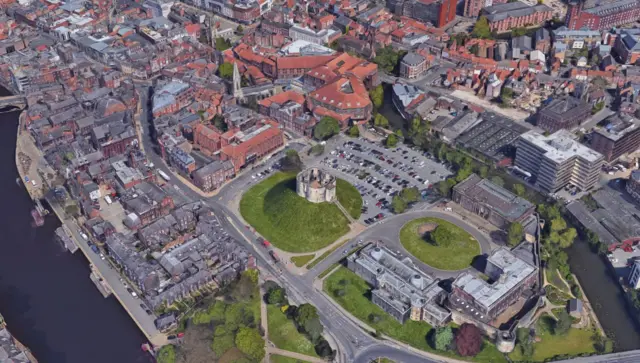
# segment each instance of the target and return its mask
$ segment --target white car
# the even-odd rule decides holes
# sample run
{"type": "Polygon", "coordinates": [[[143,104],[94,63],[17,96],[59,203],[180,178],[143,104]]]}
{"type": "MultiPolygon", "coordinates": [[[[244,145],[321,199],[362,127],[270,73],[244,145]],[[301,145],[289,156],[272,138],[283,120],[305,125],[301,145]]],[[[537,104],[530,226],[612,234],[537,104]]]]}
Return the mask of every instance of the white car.
{"type": "Polygon", "coordinates": [[[251,179],[256,179],[256,175],[255,174],[251,176],[253,178],[251,179]]]}

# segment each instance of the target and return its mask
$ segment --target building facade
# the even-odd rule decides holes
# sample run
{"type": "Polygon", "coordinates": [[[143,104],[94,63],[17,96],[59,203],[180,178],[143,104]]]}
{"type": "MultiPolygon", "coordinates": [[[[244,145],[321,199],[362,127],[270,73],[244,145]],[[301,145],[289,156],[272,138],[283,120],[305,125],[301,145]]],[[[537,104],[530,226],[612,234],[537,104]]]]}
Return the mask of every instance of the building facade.
{"type": "Polygon", "coordinates": [[[446,297],[446,292],[438,285],[438,281],[416,268],[409,259],[400,260],[392,251],[374,244],[370,244],[361,250],[347,257],[347,267],[373,286],[372,297],[372,302],[403,324],[408,319],[415,321],[425,321],[434,326],[442,326],[450,320],[452,314],[442,306],[446,297]]]}
{"type": "Polygon", "coordinates": [[[540,4],[532,6],[516,1],[516,2],[501,4],[487,7],[482,10],[483,15],[487,18],[491,31],[501,32],[505,32],[518,27],[542,26],[547,21],[553,19],[553,9],[546,5],[540,4]]]}
{"type": "Polygon", "coordinates": [[[569,131],[561,130],[549,136],[545,136],[533,131],[529,131],[519,136],[516,142],[517,146],[515,164],[520,169],[530,173],[537,186],[546,193],[554,193],[569,184],[573,185],[584,191],[590,190],[598,183],[600,171],[604,162],[604,157],[599,153],[574,141],[569,131]]]}
{"type": "Polygon", "coordinates": [[[621,115],[614,115],[605,120],[606,124],[603,128],[599,128],[592,133],[591,148],[602,154],[608,163],[617,159],[621,156],[636,151],[640,146],[640,120],[632,117],[621,115]]]}
{"type": "Polygon", "coordinates": [[[193,172],[193,180],[195,185],[205,192],[210,192],[219,188],[226,181],[232,178],[235,174],[233,166],[229,161],[222,162],[220,161],[215,161],[193,172]]]}
{"type": "Polygon", "coordinates": [[[569,29],[574,30],[582,29],[595,30],[608,30],[615,27],[633,22],[640,18],[640,1],[636,0],[621,0],[604,2],[584,1],[580,1],[574,0],[569,3],[566,15],[565,23],[569,29]]]}
{"type": "Polygon", "coordinates": [[[400,69],[399,67],[400,76],[407,79],[415,79],[421,77],[428,69],[429,65],[425,57],[417,53],[411,52],[404,56],[400,63],[400,69]]]}
{"type": "Polygon", "coordinates": [[[475,174],[473,174],[453,188],[452,200],[462,206],[466,209],[484,218],[494,225],[505,230],[513,223],[521,223],[534,213],[535,207],[532,203],[485,179],[481,178],[475,174]]]}
{"type": "Polygon", "coordinates": [[[571,129],[578,126],[587,119],[591,114],[591,108],[589,104],[579,99],[572,97],[567,97],[554,100],[538,112],[536,119],[537,126],[550,133],[563,129],[571,129]]]}

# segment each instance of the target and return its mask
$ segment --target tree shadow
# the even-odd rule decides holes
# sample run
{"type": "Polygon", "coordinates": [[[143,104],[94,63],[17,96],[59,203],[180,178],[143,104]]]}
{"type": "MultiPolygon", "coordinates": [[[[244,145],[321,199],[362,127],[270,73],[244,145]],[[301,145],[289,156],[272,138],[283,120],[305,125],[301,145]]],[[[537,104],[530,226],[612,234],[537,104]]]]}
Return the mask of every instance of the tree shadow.
{"type": "Polygon", "coordinates": [[[477,256],[473,258],[471,265],[471,267],[472,267],[478,271],[484,273],[487,264],[487,260],[488,258],[487,254],[483,254],[477,256]]]}

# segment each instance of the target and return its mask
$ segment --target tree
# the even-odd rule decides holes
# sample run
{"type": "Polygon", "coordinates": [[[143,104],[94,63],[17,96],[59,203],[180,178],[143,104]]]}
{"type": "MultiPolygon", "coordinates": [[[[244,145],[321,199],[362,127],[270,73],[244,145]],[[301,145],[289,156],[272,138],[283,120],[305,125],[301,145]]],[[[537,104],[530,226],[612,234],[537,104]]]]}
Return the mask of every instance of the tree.
{"type": "Polygon", "coordinates": [[[385,142],[385,146],[389,148],[392,148],[396,146],[398,142],[398,137],[394,134],[389,134],[385,142]]]}
{"type": "Polygon", "coordinates": [[[387,118],[383,115],[379,113],[377,113],[374,118],[374,125],[378,127],[387,128],[389,127],[389,122],[387,118]]]}
{"type": "Polygon", "coordinates": [[[225,62],[226,63],[221,64],[218,70],[219,76],[225,79],[230,80],[233,78],[233,64],[225,62]]]}
{"type": "Polygon", "coordinates": [[[381,108],[384,102],[384,90],[382,84],[380,84],[369,92],[370,97],[375,108],[377,109],[381,108]]]}
{"type": "Polygon", "coordinates": [[[369,322],[374,324],[379,322],[381,319],[381,318],[378,314],[372,313],[370,313],[367,318],[369,322]]]}
{"type": "Polygon", "coordinates": [[[394,213],[398,214],[402,213],[406,210],[407,206],[407,204],[404,199],[397,195],[392,198],[391,206],[394,213]]]}
{"type": "Polygon", "coordinates": [[[286,298],[286,292],[283,287],[277,286],[279,287],[273,288],[267,292],[267,303],[273,305],[281,305],[287,301],[286,298]]]}
{"type": "Polygon", "coordinates": [[[312,342],[317,342],[322,336],[323,331],[323,327],[318,317],[317,319],[312,319],[307,321],[303,327],[304,331],[312,342]]]}
{"type": "Polygon", "coordinates": [[[604,108],[605,104],[604,100],[594,105],[591,111],[591,114],[595,114],[599,112],[604,108]]]}
{"type": "Polygon", "coordinates": [[[320,341],[316,344],[315,349],[317,355],[323,358],[330,358],[327,360],[332,361],[335,355],[335,351],[331,348],[330,344],[324,339],[320,339],[320,341]]]}
{"type": "Polygon", "coordinates": [[[338,121],[334,118],[325,116],[317,123],[314,129],[314,137],[319,140],[325,140],[340,132],[340,125],[338,121]]]}
{"type": "Polygon", "coordinates": [[[464,357],[469,356],[475,356],[481,351],[482,347],[482,338],[480,330],[474,325],[465,323],[460,326],[457,332],[455,338],[456,346],[459,354],[464,357]]]}
{"type": "Polygon", "coordinates": [[[261,361],[265,355],[265,343],[257,329],[247,328],[241,328],[237,334],[235,339],[235,343],[238,349],[245,354],[250,357],[257,361],[261,361]]]}
{"type": "Polygon", "coordinates": [[[528,30],[524,27],[516,27],[518,28],[514,28],[511,33],[512,37],[517,37],[526,35],[528,30]]]}
{"type": "Polygon", "coordinates": [[[514,184],[512,188],[513,188],[513,192],[517,195],[521,197],[525,196],[526,192],[525,187],[521,184],[514,184]]]}
{"type": "Polygon", "coordinates": [[[491,37],[491,32],[487,18],[485,16],[481,16],[477,21],[475,24],[471,34],[473,38],[486,39],[492,38],[491,37]]]}
{"type": "Polygon", "coordinates": [[[354,125],[350,127],[349,132],[349,136],[352,137],[359,137],[360,135],[359,130],[357,126],[358,125],[354,125]]]}
{"type": "Polygon", "coordinates": [[[498,176],[493,176],[495,177],[490,178],[490,181],[494,184],[499,186],[504,187],[505,183],[503,179],[502,178],[498,176]]]}
{"type": "Polygon", "coordinates": [[[216,327],[214,332],[214,336],[213,341],[211,347],[214,352],[218,358],[220,357],[231,348],[235,347],[235,338],[233,332],[229,332],[224,325],[216,327]]]}
{"type": "Polygon", "coordinates": [[[521,223],[515,222],[509,226],[507,239],[510,246],[514,246],[521,242],[523,237],[523,227],[521,223]]]}
{"type": "Polygon", "coordinates": [[[319,317],[317,310],[313,305],[306,303],[299,306],[296,313],[294,320],[298,326],[304,326],[309,321],[314,319],[318,319],[319,317]]]}
{"type": "Polygon", "coordinates": [[[501,103],[505,105],[510,105],[512,101],[513,97],[513,91],[511,88],[507,87],[502,87],[500,97],[501,99],[501,103]]]}
{"type": "Polygon", "coordinates": [[[214,322],[220,322],[224,321],[227,304],[222,301],[217,300],[215,303],[209,306],[208,311],[209,315],[214,322]]]}
{"type": "Polygon", "coordinates": [[[487,178],[489,172],[489,168],[486,166],[481,166],[478,171],[479,175],[483,178],[487,178]]]}
{"type": "Polygon", "coordinates": [[[521,352],[523,356],[528,358],[532,356],[534,351],[534,347],[532,343],[531,337],[530,330],[525,328],[518,328],[516,332],[517,342],[520,348],[521,352]]]}
{"type": "Polygon", "coordinates": [[[65,207],[65,213],[70,216],[75,216],[79,214],[79,207],[74,203],[75,204],[70,204],[66,206],[65,207]]]}
{"type": "Polygon", "coordinates": [[[376,52],[376,56],[373,61],[375,63],[384,71],[388,73],[393,73],[400,60],[406,52],[402,51],[395,51],[392,46],[388,46],[381,49],[376,52]]]}
{"type": "Polygon", "coordinates": [[[420,196],[420,193],[417,187],[412,187],[408,188],[404,188],[400,193],[400,197],[406,201],[408,203],[417,202],[420,196]]]}
{"type": "Polygon", "coordinates": [[[223,133],[227,131],[228,130],[228,126],[226,122],[225,121],[224,116],[220,115],[215,115],[213,119],[214,126],[220,131],[223,133]]]}
{"type": "Polygon", "coordinates": [[[242,33],[244,29],[242,26],[243,25],[238,25],[236,30],[238,33],[242,33]]]}
{"type": "Polygon", "coordinates": [[[250,300],[254,293],[257,285],[257,275],[254,276],[255,270],[246,270],[241,274],[240,278],[236,283],[232,291],[231,290],[231,295],[235,300],[240,301],[246,301],[250,300]]]}
{"type": "Polygon", "coordinates": [[[244,322],[244,317],[245,313],[244,308],[242,304],[230,304],[226,310],[225,319],[225,325],[228,330],[232,332],[238,330],[244,322]]]}
{"type": "Polygon", "coordinates": [[[447,351],[450,347],[454,337],[453,330],[449,325],[444,327],[440,327],[435,330],[434,337],[434,343],[435,349],[442,351],[447,351]]]}
{"type": "Polygon", "coordinates": [[[448,246],[452,240],[452,236],[450,230],[443,226],[439,225],[430,233],[429,238],[432,243],[438,246],[448,246]]]}
{"type": "Polygon", "coordinates": [[[287,149],[285,153],[285,157],[282,158],[281,163],[281,169],[284,171],[299,171],[303,169],[303,164],[297,151],[293,149],[287,149]]]}
{"type": "Polygon", "coordinates": [[[571,327],[572,322],[570,317],[567,311],[563,310],[558,314],[557,319],[555,326],[553,330],[554,335],[564,335],[568,332],[571,327]]]}
{"type": "Polygon", "coordinates": [[[219,51],[223,51],[228,49],[232,46],[230,41],[221,37],[219,37],[215,39],[215,49],[219,51]]]}
{"type": "Polygon", "coordinates": [[[175,349],[173,345],[169,344],[162,347],[159,351],[156,358],[157,362],[158,363],[174,363],[175,361],[175,349]]]}
{"type": "Polygon", "coordinates": [[[310,149],[309,153],[315,156],[318,156],[323,154],[325,149],[324,146],[325,145],[317,144],[310,149]]]}

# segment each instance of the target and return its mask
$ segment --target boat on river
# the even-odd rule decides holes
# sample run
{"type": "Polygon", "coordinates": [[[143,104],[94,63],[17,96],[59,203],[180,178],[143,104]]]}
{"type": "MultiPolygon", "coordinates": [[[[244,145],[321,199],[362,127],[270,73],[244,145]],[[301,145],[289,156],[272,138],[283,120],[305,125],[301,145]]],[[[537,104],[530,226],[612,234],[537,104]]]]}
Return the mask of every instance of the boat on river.
{"type": "Polygon", "coordinates": [[[36,226],[39,227],[43,225],[44,223],[44,219],[40,212],[35,208],[31,210],[31,215],[34,221],[36,226]]]}

